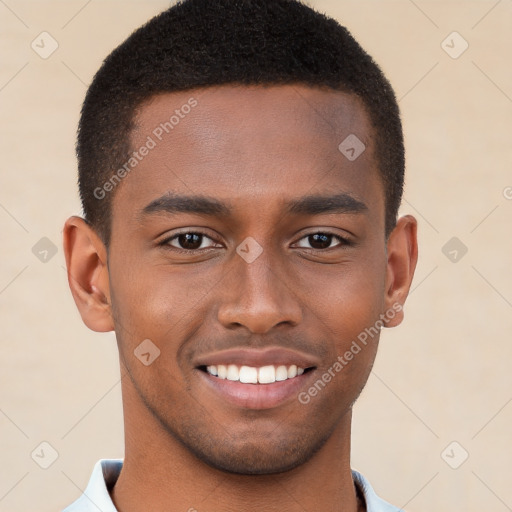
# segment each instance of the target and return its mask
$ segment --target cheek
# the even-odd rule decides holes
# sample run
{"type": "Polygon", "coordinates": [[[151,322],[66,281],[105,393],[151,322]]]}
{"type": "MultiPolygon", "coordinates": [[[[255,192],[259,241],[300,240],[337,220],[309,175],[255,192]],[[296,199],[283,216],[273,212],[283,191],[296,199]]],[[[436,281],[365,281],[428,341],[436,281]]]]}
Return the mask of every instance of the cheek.
{"type": "Polygon", "coordinates": [[[325,375],[325,379],[336,381],[344,386],[348,385],[356,387],[365,382],[375,358],[382,323],[381,316],[384,304],[385,274],[382,269],[383,265],[377,261],[373,261],[368,264],[354,264],[345,272],[341,271],[324,280],[321,294],[318,286],[310,289],[310,297],[316,297],[312,301],[311,315],[314,316],[313,322],[326,338],[326,343],[329,347],[329,357],[322,371],[325,375]]]}
{"type": "Polygon", "coordinates": [[[180,389],[192,378],[191,369],[184,349],[194,333],[205,321],[205,307],[212,284],[221,278],[214,279],[203,270],[199,272],[194,271],[190,265],[187,269],[162,265],[132,265],[127,257],[121,264],[111,268],[122,269],[111,273],[111,288],[114,317],[120,354],[125,364],[133,375],[137,375],[141,388],[147,389],[156,381],[158,386],[167,390],[166,395],[174,394],[174,389],[180,389]],[[149,368],[144,366],[144,358],[140,355],[149,352],[158,356],[149,368]]]}
{"type": "Polygon", "coordinates": [[[384,306],[385,274],[385,264],[376,258],[369,261],[351,261],[336,267],[329,268],[320,273],[314,269],[310,273],[301,271],[299,283],[300,294],[304,298],[311,315],[316,316],[335,337],[346,342],[348,337],[356,337],[362,330],[373,325],[379,317],[384,306]]]}
{"type": "Polygon", "coordinates": [[[152,332],[161,332],[181,325],[194,310],[194,307],[206,293],[205,284],[200,282],[200,276],[195,276],[187,269],[173,268],[169,266],[144,264],[142,261],[139,265],[130,265],[130,262],[125,260],[116,272],[111,273],[113,299],[116,303],[116,310],[119,316],[118,320],[129,323],[138,335],[148,335],[152,332]]]}
{"type": "Polygon", "coordinates": [[[380,332],[379,323],[381,301],[376,299],[377,295],[374,289],[361,290],[357,293],[351,293],[351,287],[345,282],[347,295],[341,298],[339,292],[337,302],[325,305],[318,314],[317,324],[326,338],[326,344],[329,348],[328,354],[322,367],[317,369],[316,379],[309,388],[304,391],[301,403],[311,403],[315,409],[315,414],[324,415],[325,422],[335,410],[340,414],[352,405],[359,395],[366,383],[376,357],[380,332]]]}
{"type": "Polygon", "coordinates": [[[187,318],[190,314],[190,308],[183,298],[184,289],[179,293],[175,292],[170,279],[155,278],[155,269],[145,271],[142,265],[136,270],[130,269],[125,260],[122,273],[112,275],[112,296],[113,310],[120,356],[131,376],[133,384],[139,395],[144,397],[155,411],[168,409],[169,404],[181,404],[185,393],[189,375],[184,373],[178,359],[180,348],[190,328],[187,318]]]}

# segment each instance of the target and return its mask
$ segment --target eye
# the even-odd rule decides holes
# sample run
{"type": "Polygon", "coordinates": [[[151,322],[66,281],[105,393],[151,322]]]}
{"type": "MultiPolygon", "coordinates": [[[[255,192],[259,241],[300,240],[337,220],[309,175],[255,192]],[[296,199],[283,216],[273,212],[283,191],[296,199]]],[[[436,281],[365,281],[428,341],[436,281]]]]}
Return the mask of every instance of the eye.
{"type": "Polygon", "coordinates": [[[195,251],[207,248],[214,246],[204,243],[208,240],[215,243],[215,241],[204,233],[198,232],[182,232],[164,240],[160,245],[165,246],[170,246],[176,249],[184,251],[195,251]]]}
{"type": "MultiPolygon", "coordinates": [[[[202,249],[214,248],[217,242],[204,233],[196,231],[187,231],[179,233],[165,239],[159,245],[179,251],[188,252],[197,252],[202,249]]],[[[297,246],[308,249],[323,251],[339,247],[351,245],[351,241],[337,234],[326,232],[315,232],[307,235],[297,242],[297,246]]]]}
{"type": "Polygon", "coordinates": [[[316,233],[312,233],[302,238],[298,243],[299,247],[308,248],[315,250],[321,250],[330,249],[342,246],[351,245],[351,242],[347,239],[336,234],[327,232],[318,232],[316,233]],[[304,241],[310,245],[309,247],[301,244],[305,243],[300,241],[304,241]],[[333,246],[331,245],[333,241],[339,242],[333,246]]]}

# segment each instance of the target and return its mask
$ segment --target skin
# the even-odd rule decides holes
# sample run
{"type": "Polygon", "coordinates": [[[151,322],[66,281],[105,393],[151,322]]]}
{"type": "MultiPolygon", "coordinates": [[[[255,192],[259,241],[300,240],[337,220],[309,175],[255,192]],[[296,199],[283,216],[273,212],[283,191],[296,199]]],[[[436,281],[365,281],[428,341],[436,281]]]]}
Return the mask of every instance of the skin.
{"type": "MultiPolygon", "coordinates": [[[[376,355],[378,334],[306,405],[294,395],[273,408],[253,409],[231,403],[205,383],[205,374],[194,365],[201,356],[220,350],[244,347],[259,350],[269,346],[297,349],[315,361],[315,368],[301,376],[300,391],[307,391],[349,348],[358,335],[407,297],[417,260],[416,219],[404,215],[386,240],[384,191],[374,154],[373,129],[358,97],[340,92],[296,85],[266,87],[226,86],[160,95],[141,105],[132,137],[133,148],[139,148],[156,127],[192,96],[199,102],[115,189],[112,208],[112,236],[108,250],[94,230],[78,217],[68,218],[64,230],[64,243],[71,290],[86,326],[98,332],[116,330],[120,356],[125,427],[125,464],[111,495],[120,512],[175,510],[222,511],[362,511],[365,505],[358,502],[350,470],[351,407],[366,383],[376,355]],[[232,212],[220,215],[159,211],[144,215],[142,211],[149,203],[168,194],[204,195],[226,203],[232,212]],[[286,211],[286,203],[311,194],[326,196],[344,192],[367,207],[360,211],[291,214],[286,211]],[[337,148],[349,134],[356,134],[367,148],[355,161],[349,161],[337,148]],[[160,356],[147,367],[133,353],[144,339],[149,339],[160,349],[160,356]],[[178,233],[203,232],[192,253],[178,253],[179,239],[158,245],[178,233]],[[248,237],[254,238],[264,251],[249,264],[235,250],[248,237]],[[348,239],[347,244],[334,237],[314,242],[313,233],[331,233],[348,239]]],[[[402,321],[403,312],[397,312],[385,327],[394,327],[402,321]]]]}

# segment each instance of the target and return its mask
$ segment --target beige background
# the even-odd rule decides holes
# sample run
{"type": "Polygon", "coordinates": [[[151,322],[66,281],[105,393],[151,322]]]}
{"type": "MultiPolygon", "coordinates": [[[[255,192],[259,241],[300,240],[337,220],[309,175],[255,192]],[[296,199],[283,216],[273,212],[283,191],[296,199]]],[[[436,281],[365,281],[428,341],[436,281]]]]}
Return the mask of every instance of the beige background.
{"type": "MultiPolygon", "coordinates": [[[[402,212],[416,215],[420,224],[420,259],[403,326],[383,333],[379,357],[367,387],[355,408],[352,465],[366,475],[379,493],[390,502],[409,511],[512,511],[511,459],[512,381],[512,275],[511,271],[512,179],[511,123],[512,119],[512,1],[311,0],[309,4],[341,20],[382,66],[395,87],[403,114],[408,157],[407,187],[402,212]],[[458,59],[448,56],[441,43],[455,30],[470,44],[458,59]],[[469,249],[453,263],[453,247],[444,245],[454,236],[469,249]],[[457,469],[448,466],[460,463],[466,450],[470,457],[457,469]]],[[[0,0],[1,41],[0,106],[2,117],[0,148],[0,219],[1,247],[0,290],[1,353],[0,364],[0,511],[57,511],[75,499],[86,484],[96,459],[123,456],[122,410],[114,334],[93,334],[82,323],[67,287],[60,234],[65,217],[81,212],[76,189],[74,142],[77,119],[86,88],[102,59],[134,29],[168,5],[166,1],[34,1],[0,0]],[[44,60],[30,46],[44,30],[58,42],[58,50],[44,60]],[[45,440],[60,454],[47,470],[38,465],[44,458],[30,455],[45,440]],[[55,256],[42,263],[31,250],[45,236],[59,248],[55,256]]],[[[461,49],[463,41],[452,35],[443,46],[453,53],[461,49]]],[[[51,451],[43,447],[47,462],[51,451]]]]}

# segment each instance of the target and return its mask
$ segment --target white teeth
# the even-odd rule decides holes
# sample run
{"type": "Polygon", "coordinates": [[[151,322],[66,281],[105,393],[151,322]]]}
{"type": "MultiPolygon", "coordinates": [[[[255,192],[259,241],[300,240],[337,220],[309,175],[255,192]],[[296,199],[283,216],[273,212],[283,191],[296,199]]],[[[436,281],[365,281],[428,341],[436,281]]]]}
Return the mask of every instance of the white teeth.
{"type": "MultiPolygon", "coordinates": [[[[226,379],[227,375],[227,367],[224,365],[218,365],[217,368],[217,376],[222,379],[226,379]]],[[[214,375],[214,373],[210,371],[211,366],[207,367],[207,371],[213,375],[214,375]]]]}
{"type": "Polygon", "coordinates": [[[240,369],[239,374],[239,378],[240,382],[245,383],[254,383],[254,384],[258,382],[258,369],[253,367],[246,366],[242,366],[240,369]]]}
{"type": "Polygon", "coordinates": [[[269,365],[269,366],[260,367],[258,373],[258,382],[262,384],[271,383],[275,382],[275,370],[274,366],[269,365]]]}
{"type": "Polygon", "coordinates": [[[239,380],[239,370],[237,366],[232,364],[229,364],[227,370],[227,374],[226,378],[229,380],[235,381],[239,380]]]}
{"type": "Polygon", "coordinates": [[[303,374],[305,369],[292,365],[288,366],[282,365],[277,366],[273,365],[269,365],[257,368],[244,365],[240,367],[233,364],[227,365],[212,365],[205,367],[208,373],[221,379],[225,379],[233,381],[240,381],[241,383],[262,384],[267,384],[287,380],[303,374]]]}
{"type": "Polygon", "coordinates": [[[276,369],[275,381],[282,381],[287,379],[288,378],[286,366],[278,366],[276,369]]]}

